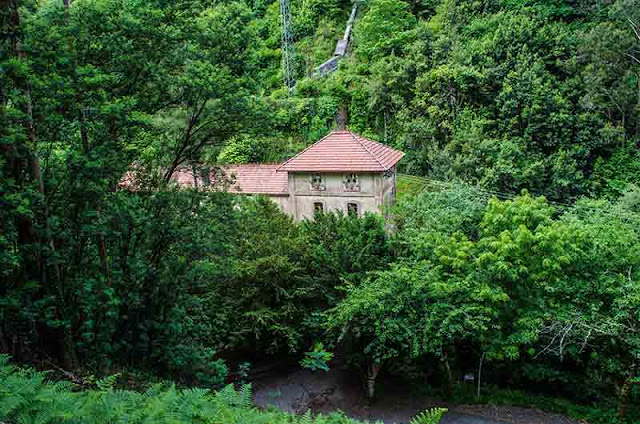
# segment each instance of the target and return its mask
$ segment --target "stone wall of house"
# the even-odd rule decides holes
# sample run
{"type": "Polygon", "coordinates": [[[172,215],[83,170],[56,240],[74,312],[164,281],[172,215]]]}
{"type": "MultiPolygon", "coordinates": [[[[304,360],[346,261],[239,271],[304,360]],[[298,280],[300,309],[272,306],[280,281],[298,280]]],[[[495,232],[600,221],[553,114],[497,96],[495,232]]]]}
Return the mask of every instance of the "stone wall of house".
{"type": "Polygon", "coordinates": [[[387,206],[391,206],[395,205],[397,193],[397,173],[395,167],[382,174],[382,186],[381,193],[382,199],[381,204],[387,206]]]}
{"type": "Polygon", "coordinates": [[[288,195],[269,195],[268,197],[275,202],[284,213],[290,214],[290,200],[288,195]]]}
{"type": "Polygon", "coordinates": [[[365,212],[378,213],[383,213],[388,220],[387,207],[395,204],[396,198],[396,169],[394,168],[384,173],[358,173],[358,191],[345,190],[345,182],[346,173],[321,173],[323,180],[322,188],[313,189],[311,182],[312,173],[289,173],[289,195],[269,195],[269,198],[275,202],[283,212],[291,215],[297,220],[310,219],[314,217],[316,203],[322,203],[324,211],[341,211],[347,214],[348,204],[355,203],[358,207],[358,215],[362,216],[365,212]]]}
{"type": "Polygon", "coordinates": [[[341,211],[346,213],[348,209],[348,204],[353,203],[358,206],[358,212],[360,216],[366,212],[380,213],[382,204],[392,204],[395,200],[395,171],[392,172],[393,178],[387,177],[380,173],[358,173],[358,190],[346,190],[344,182],[347,174],[339,173],[322,173],[322,186],[314,189],[311,183],[312,173],[289,173],[289,199],[288,212],[297,220],[312,218],[315,212],[315,203],[322,203],[324,211],[341,211]]]}

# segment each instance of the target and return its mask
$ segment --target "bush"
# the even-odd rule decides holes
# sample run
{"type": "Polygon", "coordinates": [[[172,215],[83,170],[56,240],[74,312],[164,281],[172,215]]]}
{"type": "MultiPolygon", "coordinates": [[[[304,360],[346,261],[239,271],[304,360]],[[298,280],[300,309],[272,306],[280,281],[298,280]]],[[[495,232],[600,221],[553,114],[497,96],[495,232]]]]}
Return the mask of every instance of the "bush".
{"type": "MultiPolygon", "coordinates": [[[[218,424],[245,423],[258,424],[262,423],[317,424],[356,424],[357,422],[340,413],[312,417],[310,412],[299,418],[277,410],[260,411],[252,405],[251,385],[244,385],[236,390],[232,384],[217,392],[198,388],[179,390],[173,385],[156,385],[142,393],[129,390],[113,390],[113,379],[103,381],[98,385],[98,389],[74,392],[69,383],[45,382],[46,374],[29,369],[21,369],[8,363],[8,355],[0,356],[0,417],[10,423],[81,423],[85,424],[102,423],[204,423],[218,424]]],[[[417,417],[416,423],[425,424],[436,423],[444,410],[427,411],[417,417]]]]}

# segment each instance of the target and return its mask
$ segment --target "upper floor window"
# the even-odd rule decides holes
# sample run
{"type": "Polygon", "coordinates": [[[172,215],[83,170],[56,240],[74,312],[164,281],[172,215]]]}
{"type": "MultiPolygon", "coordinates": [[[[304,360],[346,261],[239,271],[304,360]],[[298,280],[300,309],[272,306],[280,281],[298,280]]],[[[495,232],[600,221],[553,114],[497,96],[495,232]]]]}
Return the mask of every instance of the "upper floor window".
{"type": "Polygon", "coordinates": [[[360,191],[359,180],[358,175],[354,173],[349,173],[351,174],[346,174],[343,181],[344,185],[344,190],[347,191],[360,191]]]}
{"type": "Polygon", "coordinates": [[[348,203],[347,206],[347,215],[349,216],[353,216],[358,217],[359,215],[358,204],[356,203],[348,203]]]}
{"type": "Polygon", "coordinates": [[[326,189],[325,182],[323,176],[319,173],[315,173],[310,176],[310,182],[312,191],[313,190],[324,190],[326,189]]]}

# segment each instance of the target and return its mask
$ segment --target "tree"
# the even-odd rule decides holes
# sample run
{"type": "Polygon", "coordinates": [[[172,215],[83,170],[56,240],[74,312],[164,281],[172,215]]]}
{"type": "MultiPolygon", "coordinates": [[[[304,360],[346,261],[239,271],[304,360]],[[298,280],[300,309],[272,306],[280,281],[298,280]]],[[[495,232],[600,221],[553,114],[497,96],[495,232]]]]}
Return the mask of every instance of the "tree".
{"type": "Polygon", "coordinates": [[[429,356],[441,359],[450,388],[459,373],[457,357],[465,351],[463,367],[468,364],[470,352],[491,363],[498,373],[503,363],[512,380],[535,381],[555,372],[563,373],[565,384],[591,384],[590,390],[583,389],[583,396],[590,396],[627,379],[637,363],[638,333],[637,300],[636,264],[638,260],[636,219],[628,213],[635,204],[632,195],[623,203],[613,207],[601,204],[583,203],[561,215],[542,198],[534,198],[526,193],[510,201],[474,199],[472,191],[447,190],[422,194],[413,200],[406,200],[399,205],[397,246],[400,257],[388,270],[371,273],[362,285],[349,287],[347,295],[329,314],[328,325],[345,341],[350,341],[368,378],[368,392],[373,395],[375,378],[383,364],[411,363],[429,356]],[[574,366],[596,369],[604,379],[597,382],[571,371],[574,366]],[[517,373],[507,364],[517,364],[517,373]]]}
{"type": "Polygon", "coordinates": [[[440,264],[434,264],[424,261],[396,264],[388,271],[378,272],[363,284],[350,290],[345,298],[330,315],[329,326],[340,331],[343,337],[348,334],[358,340],[366,370],[368,396],[373,398],[376,377],[383,363],[395,361],[404,357],[416,358],[428,353],[434,354],[443,361],[449,372],[450,384],[454,384],[449,369],[448,357],[455,349],[456,344],[478,338],[492,329],[492,321],[496,316],[494,304],[505,300],[504,296],[491,290],[487,285],[478,285],[472,280],[460,275],[447,275],[456,271],[460,263],[464,261],[464,241],[451,241],[456,247],[456,265],[447,266],[444,255],[440,264]]]}
{"type": "MultiPolygon", "coordinates": [[[[2,19],[11,17],[8,34],[20,35],[19,52],[1,56],[3,70],[2,89],[2,146],[10,154],[1,171],[13,205],[1,222],[8,235],[2,242],[12,254],[0,256],[10,267],[4,272],[1,308],[3,327],[0,336],[2,349],[27,357],[41,354],[62,360],[68,368],[89,364],[103,372],[116,362],[158,366],[158,370],[179,378],[199,378],[213,384],[226,373],[213,357],[214,347],[207,318],[190,322],[188,316],[204,314],[198,295],[204,290],[185,277],[199,260],[211,259],[216,246],[224,246],[224,232],[214,234],[221,216],[233,217],[223,206],[232,207],[222,194],[208,200],[172,192],[149,196],[115,193],[123,175],[135,161],[142,176],[146,164],[155,169],[165,164],[160,160],[146,161],[155,147],[156,126],[151,125],[161,113],[174,105],[175,84],[197,68],[196,57],[200,52],[188,55],[196,42],[209,47],[205,53],[227,62],[228,71],[216,71],[221,79],[233,71],[237,80],[241,72],[231,55],[244,51],[242,35],[236,49],[221,51],[214,37],[227,35],[218,27],[210,33],[197,31],[192,20],[171,8],[143,1],[93,0],[75,3],[47,2],[41,5],[2,4],[2,19]],[[35,158],[41,164],[41,178],[32,178],[28,158],[35,158]],[[26,82],[31,100],[30,120],[23,111],[26,82]],[[208,241],[193,238],[182,230],[213,237],[208,241]],[[198,214],[209,219],[210,226],[191,219],[198,214]],[[37,143],[29,142],[28,134],[35,135],[37,143]],[[192,224],[205,225],[195,232],[192,224]],[[187,236],[193,243],[181,243],[187,236]]],[[[207,19],[240,26],[248,21],[246,10],[236,4],[203,12],[196,24],[208,26],[207,19]]]]}
{"type": "Polygon", "coordinates": [[[172,107],[167,109],[160,124],[171,129],[171,135],[159,147],[160,151],[166,154],[168,163],[163,175],[165,183],[169,181],[176,169],[186,163],[200,161],[202,150],[213,145],[221,145],[223,140],[229,139],[244,121],[243,116],[248,110],[249,94],[253,84],[251,71],[254,64],[255,33],[249,24],[254,15],[243,3],[233,2],[200,10],[196,19],[178,14],[181,18],[177,25],[178,29],[187,42],[179,45],[179,50],[173,54],[181,72],[171,75],[168,81],[172,107]]]}
{"type": "Polygon", "coordinates": [[[416,26],[416,21],[410,10],[410,4],[400,0],[375,0],[371,4],[364,17],[362,17],[355,28],[355,35],[358,46],[358,52],[362,53],[365,58],[373,58],[383,56],[401,50],[403,45],[411,39],[411,30],[416,26]]]}

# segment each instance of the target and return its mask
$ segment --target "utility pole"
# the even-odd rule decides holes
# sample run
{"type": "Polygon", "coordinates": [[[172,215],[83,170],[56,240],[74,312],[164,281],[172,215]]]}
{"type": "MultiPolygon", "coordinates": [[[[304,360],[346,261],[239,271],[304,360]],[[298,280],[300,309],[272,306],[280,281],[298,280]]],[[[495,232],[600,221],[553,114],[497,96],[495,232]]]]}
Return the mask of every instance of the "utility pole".
{"type": "Polygon", "coordinates": [[[293,93],[295,84],[294,73],[294,56],[295,58],[291,18],[290,1],[288,0],[279,0],[279,5],[280,9],[282,33],[281,34],[282,66],[283,70],[283,81],[285,86],[293,93]]]}

